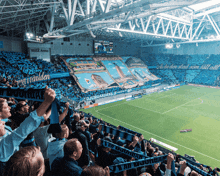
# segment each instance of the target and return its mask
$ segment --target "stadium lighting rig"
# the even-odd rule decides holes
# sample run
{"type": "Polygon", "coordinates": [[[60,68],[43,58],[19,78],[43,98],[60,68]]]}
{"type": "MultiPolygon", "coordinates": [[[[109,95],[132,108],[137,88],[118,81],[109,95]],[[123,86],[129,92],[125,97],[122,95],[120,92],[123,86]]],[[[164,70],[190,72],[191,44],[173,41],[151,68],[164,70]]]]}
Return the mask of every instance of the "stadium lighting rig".
{"type": "Polygon", "coordinates": [[[34,36],[33,33],[29,32],[28,32],[27,31],[26,36],[28,39],[34,38],[32,37],[34,36]]]}
{"type": "Polygon", "coordinates": [[[173,44],[168,43],[164,46],[166,47],[164,48],[171,49],[173,48],[173,44]]]}

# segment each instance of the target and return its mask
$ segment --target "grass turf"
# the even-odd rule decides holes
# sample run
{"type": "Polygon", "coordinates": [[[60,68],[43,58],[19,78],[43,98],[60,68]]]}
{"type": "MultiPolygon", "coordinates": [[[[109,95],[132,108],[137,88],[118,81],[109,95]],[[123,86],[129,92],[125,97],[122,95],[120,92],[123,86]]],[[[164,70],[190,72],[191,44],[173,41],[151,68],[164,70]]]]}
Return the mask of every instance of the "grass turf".
{"type": "Polygon", "coordinates": [[[91,113],[98,118],[102,118],[103,120],[116,126],[121,125],[143,134],[146,139],[154,138],[177,148],[179,149],[175,152],[182,155],[186,154],[194,156],[200,163],[214,167],[220,167],[220,142],[219,138],[220,116],[220,90],[211,88],[187,86],[183,86],[178,89],[171,90],[164,92],[146,95],[139,99],[128,101],[124,100],[122,101],[83,110],[84,112],[91,113]],[[192,132],[184,133],[180,133],[180,130],[192,128],[192,132]]]}

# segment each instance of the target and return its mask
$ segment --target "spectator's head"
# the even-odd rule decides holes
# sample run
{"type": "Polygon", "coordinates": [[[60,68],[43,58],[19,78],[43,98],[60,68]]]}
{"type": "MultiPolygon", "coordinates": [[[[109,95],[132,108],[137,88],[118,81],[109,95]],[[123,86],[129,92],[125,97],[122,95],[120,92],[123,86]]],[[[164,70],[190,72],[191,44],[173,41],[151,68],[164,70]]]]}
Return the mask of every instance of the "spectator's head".
{"type": "MultiPolygon", "coordinates": [[[[117,157],[113,162],[114,165],[121,164],[126,162],[126,160],[121,157],[117,157]]],[[[113,175],[115,176],[126,176],[127,175],[127,171],[125,171],[127,170],[120,172],[116,174],[113,175]]]]}
{"type": "Polygon", "coordinates": [[[15,110],[21,114],[24,114],[29,112],[29,106],[26,101],[22,101],[18,102],[18,103],[15,109],[15,110]]]}
{"type": "Polygon", "coordinates": [[[84,113],[82,113],[84,112],[80,113],[80,120],[84,120],[84,113]]]}
{"type": "Polygon", "coordinates": [[[154,148],[152,147],[150,147],[148,151],[149,152],[148,155],[149,156],[151,157],[154,153],[154,148]]]}
{"type": "Polygon", "coordinates": [[[77,121],[77,123],[80,119],[80,115],[77,113],[73,115],[74,121],[77,121]]]}
{"type": "Polygon", "coordinates": [[[142,173],[138,176],[153,176],[149,173],[145,172],[143,173],[142,173]]]}
{"type": "Polygon", "coordinates": [[[76,129],[81,129],[79,130],[85,131],[85,130],[87,127],[88,126],[84,120],[79,120],[76,124],[76,129]]]}
{"type": "Polygon", "coordinates": [[[29,146],[19,150],[18,152],[14,153],[8,162],[7,162],[4,174],[2,175],[7,176],[43,176],[43,175],[45,171],[44,159],[42,154],[39,148],[33,146],[29,146]]]}
{"type": "Polygon", "coordinates": [[[68,138],[69,136],[69,129],[66,124],[62,124],[61,127],[61,132],[60,133],[56,133],[56,137],[59,138],[68,138]]]}
{"type": "MultiPolygon", "coordinates": [[[[109,152],[111,151],[111,148],[103,147],[102,146],[102,150],[108,153],[109,152]]],[[[106,135],[103,139],[110,142],[113,142],[111,138],[107,136],[106,135]]]]}
{"type": "Polygon", "coordinates": [[[64,156],[67,157],[75,159],[73,160],[77,160],[81,157],[82,151],[83,149],[81,143],[77,140],[79,139],[74,138],[69,140],[65,143],[64,148],[64,156]]]}
{"type": "Polygon", "coordinates": [[[11,115],[10,111],[11,109],[10,105],[9,107],[6,99],[0,98],[0,119],[5,119],[10,117],[11,115]]]}
{"type": "Polygon", "coordinates": [[[102,167],[98,166],[88,166],[90,167],[86,167],[82,172],[81,175],[84,176],[103,176],[107,175],[106,172],[102,167]]]}
{"type": "Polygon", "coordinates": [[[200,175],[196,172],[194,171],[190,171],[192,172],[188,175],[191,176],[198,176],[200,175]]]}

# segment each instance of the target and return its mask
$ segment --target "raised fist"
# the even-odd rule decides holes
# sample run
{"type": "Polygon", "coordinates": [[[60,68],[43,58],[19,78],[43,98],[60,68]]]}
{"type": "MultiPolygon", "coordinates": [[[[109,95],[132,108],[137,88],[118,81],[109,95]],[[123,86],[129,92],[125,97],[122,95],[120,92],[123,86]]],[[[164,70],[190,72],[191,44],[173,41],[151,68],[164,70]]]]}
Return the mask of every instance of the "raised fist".
{"type": "Polygon", "coordinates": [[[46,86],[44,94],[44,101],[45,101],[51,104],[55,99],[56,95],[55,91],[53,89],[49,88],[47,87],[49,86],[46,86]]]}

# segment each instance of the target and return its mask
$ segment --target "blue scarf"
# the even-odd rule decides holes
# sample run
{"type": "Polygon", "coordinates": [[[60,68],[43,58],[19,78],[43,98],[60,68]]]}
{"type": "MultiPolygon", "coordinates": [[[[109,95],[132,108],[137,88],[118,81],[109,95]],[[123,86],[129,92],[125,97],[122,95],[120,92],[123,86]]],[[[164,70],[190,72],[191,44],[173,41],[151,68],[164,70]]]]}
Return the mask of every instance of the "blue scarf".
{"type": "Polygon", "coordinates": [[[134,131],[120,125],[119,128],[121,130],[135,135],[136,133],[139,138],[142,134],[140,133],[138,133],[134,131]]]}
{"type": "Polygon", "coordinates": [[[108,126],[102,125],[102,131],[106,131],[104,132],[109,133],[115,136],[116,137],[120,137],[121,139],[124,138],[129,141],[132,141],[134,136],[134,135],[120,130],[116,129],[113,128],[108,126]]]}
{"type": "Polygon", "coordinates": [[[191,164],[187,162],[186,165],[191,168],[191,169],[196,171],[198,173],[204,176],[211,176],[211,174],[209,174],[206,172],[200,169],[195,166],[194,166],[191,164]]]}
{"type": "Polygon", "coordinates": [[[146,166],[152,165],[163,161],[167,158],[167,155],[163,155],[163,156],[150,157],[150,158],[141,159],[129,162],[122,163],[114,165],[109,166],[110,170],[110,172],[112,172],[116,173],[121,172],[125,170],[128,170],[141,167],[146,166]]]}
{"type": "Polygon", "coordinates": [[[102,145],[105,147],[110,148],[116,151],[124,154],[128,156],[132,157],[136,159],[143,159],[148,157],[149,156],[145,156],[143,155],[128,149],[120,146],[111,142],[104,140],[102,140],[102,145]]]}
{"type": "Polygon", "coordinates": [[[59,119],[58,108],[59,104],[57,103],[59,103],[57,99],[55,99],[52,104],[51,111],[50,121],[50,125],[48,131],[48,133],[59,133],[61,132],[61,128],[59,123],[59,119]]]}

